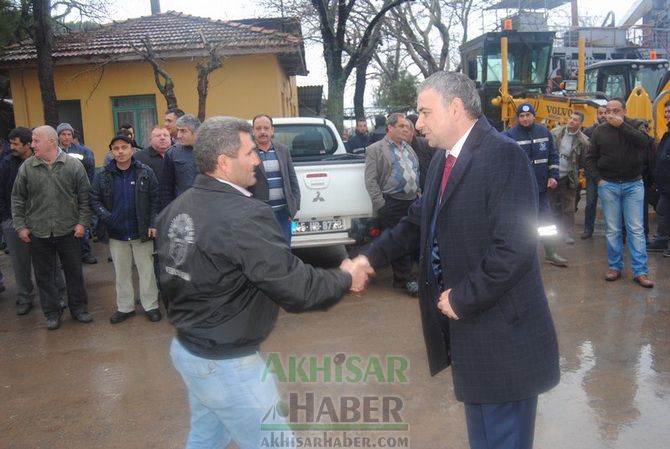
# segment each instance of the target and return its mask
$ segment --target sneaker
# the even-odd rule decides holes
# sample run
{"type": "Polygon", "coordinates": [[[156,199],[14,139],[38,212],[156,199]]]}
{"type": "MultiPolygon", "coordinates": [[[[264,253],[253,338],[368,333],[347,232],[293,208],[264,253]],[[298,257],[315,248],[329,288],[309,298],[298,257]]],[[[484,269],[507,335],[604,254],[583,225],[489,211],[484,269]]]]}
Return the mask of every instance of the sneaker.
{"type": "Polygon", "coordinates": [[[59,328],[61,323],[61,317],[59,314],[58,316],[48,317],[46,322],[48,331],[49,330],[55,330],[59,328]]]}
{"type": "Polygon", "coordinates": [[[580,239],[584,240],[592,238],[593,232],[594,231],[585,231],[580,235],[580,239]]]}
{"type": "Polygon", "coordinates": [[[667,257],[670,258],[670,250],[667,250],[663,252],[663,257],[667,257]]]}
{"type": "Polygon", "coordinates": [[[33,306],[31,303],[20,303],[18,304],[17,305],[17,315],[22,316],[20,315],[25,315],[29,313],[33,306]]]}
{"type": "Polygon", "coordinates": [[[93,321],[92,315],[89,312],[85,311],[79,311],[81,312],[74,313],[72,314],[72,318],[76,321],[83,323],[89,323],[93,321]]]}
{"type": "Polygon", "coordinates": [[[97,260],[93,255],[89,254],[81,257],[81,259],[82,263],[89,264],[97,264],[97,260]]]}
{"type": "Polygon", "coordinates": [[[133,311],[125,313],[120,311],[116,311],[110,318],[110,323],[113,324],[118,324],[135,315],[135,311],[133,311]]]}
{"type": "Polygon", "coordinates": [[[667,242],[654,240],[648,244],[647,244],[646,248],[648,252],[663,252],[668,249],[668,247],[667,242]]]}
{"type": "Polygon", "coordinates": [[[414,297],[418,296],[418,290],[419,290],[417,281],[408,281],[406,285],[406,290],[409,295],[414,297]]]}
{"type": "Polygon", "coordinates": [[[564,239],[564,242],[567,244],[571,245],[575,244],[575,240],[570,236],[566,236],[564,239]]]}
{"type": "Polygon", "coordinates": [[[145,316],[146,315],[148,320],[152,322],[157,322],[161,320],[162,319],[162,315],[159,309],[157,308],[145,312],[145,316]]]}

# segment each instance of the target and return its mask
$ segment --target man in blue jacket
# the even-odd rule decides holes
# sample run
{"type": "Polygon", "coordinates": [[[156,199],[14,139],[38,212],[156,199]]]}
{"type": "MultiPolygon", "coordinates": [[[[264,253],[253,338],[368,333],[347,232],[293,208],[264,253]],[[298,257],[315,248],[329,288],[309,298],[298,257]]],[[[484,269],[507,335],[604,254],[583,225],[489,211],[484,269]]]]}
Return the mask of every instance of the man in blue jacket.
{"type": "Polygon", "coordinates": [[[549,130],[545,127],[535,122],[535,109],[530,103],[523,103],[517,107],[517,124],[503,133],[517,142],[528,156],[536,178],[539,194],[539,231],[545,251],[545,260],[554,265],[563,267],[567,266],[568,261],[557,253],[555,247],[555,241],[557,237],[557,229],[553,221],[552,213],[548,199],[548,189],[554,189],[558,186],[559,172],[559,156],[553,144],[553,139],[549,130]]]}
{"type": "Polygon", "coordinates": [[[140,286],[140,299],[148,319],[153,322],[160,321],[161,315],[158,305],[158,293],[153,265],[153,243],[151,239],[157,235],[154,221],[159,209],[158,183],[155,175],[149,167],[134,159],[133,154],[132,139],[125,135],[117,135],[110,141],[110,149],[114,158],[95,178],[91,193],[91,209],[97,215],[107,228],[110,248],[116,275],[117,310],[110,319],[111,324],[117,324],[135,315],[135,307],[132,271],[133,261],[137,268],[140,286]]]}

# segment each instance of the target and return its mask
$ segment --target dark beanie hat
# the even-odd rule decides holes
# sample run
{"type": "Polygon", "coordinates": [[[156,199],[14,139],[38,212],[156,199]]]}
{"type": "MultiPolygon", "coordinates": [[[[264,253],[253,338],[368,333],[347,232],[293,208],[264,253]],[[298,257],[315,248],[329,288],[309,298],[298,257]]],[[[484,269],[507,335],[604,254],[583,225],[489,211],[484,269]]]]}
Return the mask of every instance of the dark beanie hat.
{"type": "Polygon", "coordinates": [[[527,103],[523,103],[518,106],[517,111],[516,113],[517,117],[522,113],[526,112],[530,112],[534,117],[536,114],[536,112],[534,108],[531,104],[527,103]]]}

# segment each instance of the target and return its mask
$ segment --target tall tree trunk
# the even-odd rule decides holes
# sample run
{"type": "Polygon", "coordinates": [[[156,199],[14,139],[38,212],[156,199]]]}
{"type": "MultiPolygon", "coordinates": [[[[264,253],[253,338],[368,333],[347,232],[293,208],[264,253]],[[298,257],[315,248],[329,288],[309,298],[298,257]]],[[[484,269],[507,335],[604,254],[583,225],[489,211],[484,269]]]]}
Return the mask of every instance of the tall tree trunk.
{"type": "Polygon", "coordinates": [[[370,62],[370,57],[356,67],[356,79],[354,95],[354,115],[356,119],[365,117],[365,110],[364,101],[367,78],[367,69],[370,62]]]}
{"type": "Polygon", "coordinates": [[[340,77],[332,76],[328,76],[328,99],[326,111],[326,117],[333,122],[337,129],[341,132],[343,128],[343,118],[344,98],[345,82],[346,82],[342,73],[340,77]]]}
{"type": "Polygon", "coordinates": [[[53,38],[50,13],[51,9],[50,0],[32,0],[33,6],[33,15],[35,22],[35,32],[33,37],[37,53],[38,75],[40,89],[43,106],[44,123],[51,126],[56,127],[59,122],[57,103],[53,73],[53,61],[52,56],[53,38]]]}

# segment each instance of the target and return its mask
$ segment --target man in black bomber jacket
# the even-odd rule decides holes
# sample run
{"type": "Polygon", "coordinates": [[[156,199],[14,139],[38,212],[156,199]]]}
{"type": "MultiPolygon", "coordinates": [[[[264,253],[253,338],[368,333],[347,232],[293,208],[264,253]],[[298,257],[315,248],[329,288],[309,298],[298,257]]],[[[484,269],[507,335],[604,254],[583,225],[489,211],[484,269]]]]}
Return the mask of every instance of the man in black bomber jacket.
{"type": "Polygon", "coordinates": [[[187,447],[204,443],[226,446],[232,439],[241,449],[258,448],[261,435],[261,421],[278,401],[278,393],[272,377],[264,379],[265,364],[258,352],[259,347],[273,328],[280,306],[289,311],[323,308],[335,302],[349,290],[361,291],[368,274],[355,268],[349,259],[338,269],[327,270],[311,267],[292,255],[270,206],[252,197],[247,188],[256,182],[254,169],[261,163],[250,136],[251,126],[245,121],[230,117],[211,117],[199,129],[194,154],[199,172],[191,188],[177,198],[158,215],[158,246],[161,291],[168,304],[168,315],[177,332],[171,347],[172,361],[188,388],[192,419],[187,447]]]}

